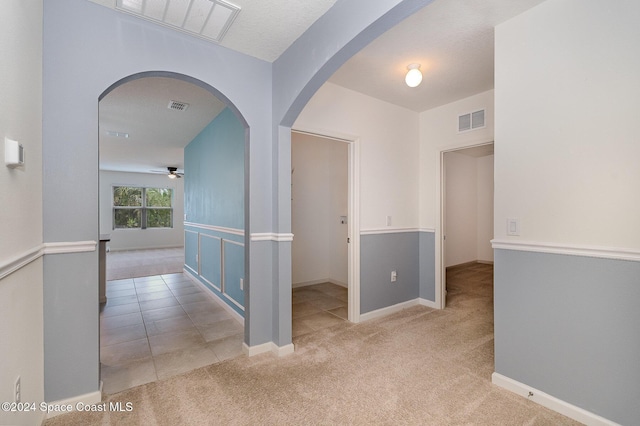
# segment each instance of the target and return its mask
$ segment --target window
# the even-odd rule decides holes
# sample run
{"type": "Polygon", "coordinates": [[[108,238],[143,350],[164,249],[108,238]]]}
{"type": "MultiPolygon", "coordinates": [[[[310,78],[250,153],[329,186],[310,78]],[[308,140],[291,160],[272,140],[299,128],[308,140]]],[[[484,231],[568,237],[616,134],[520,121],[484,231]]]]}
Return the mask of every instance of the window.
{"type": "Polygon", "coordinates": [[[172,189],[166,188],[153,188],[121,186],[113,186],[113,229],[136,229],[159,228],[173,228],[173,212],[172,203],[173,193],[172,189]]]}

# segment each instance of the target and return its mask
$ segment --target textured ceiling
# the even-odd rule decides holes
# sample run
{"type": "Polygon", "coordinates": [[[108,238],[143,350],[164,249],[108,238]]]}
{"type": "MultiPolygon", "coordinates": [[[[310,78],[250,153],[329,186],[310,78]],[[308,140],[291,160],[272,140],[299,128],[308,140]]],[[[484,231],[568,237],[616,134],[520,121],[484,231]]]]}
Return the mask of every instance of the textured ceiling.
{"type": "MultiPolygon", "coordinates": [[[[222,40],[219,44],[223,46],[272,63],[314,22],[334,4],[336,0],[226,0],[242,9],[222,40]]],[[[88,0],[95,3],[115,9],[116,0],[88,0]]]]}
{"type": "Polygon", "coordinates": [[[379,37],[344,64],[329,80],[336,84],[415,111],[420,112],[458,100],[493,88],[494,60],[494,26],[538,4],[544,0],[436,0],[379,37]],[[404,82],[407,64],[420,63],[423,74],[422,85],[410,89],[404,82]]]}
{"type": "Polygon", "coordinates": [[[147,172],[158,170],[164,172],[168,166],[183,168],[183,148],[214,118],[224,109],[225,105],[208,91],[193,84],[171,78],[159,77],[149,77],[131,81],[117,87],[99,102],[99,125],[100,169],[105,170],[147,172]],[[188,108],[183,111],[169,110],[168,105],[171,100],[189,103],[188,108]],[[106,132],[120,132],[129,134],[128,138],[111,136],[106,132]]]}
{"type": "MultiPolygon", "coordinates": [[[[345,63],[329,80],[336,84],[417,112],[449,103],[493,88],[494,60],[494,26],[539,4],[544,0],[436,0],[381,36],[345,63]],[[419,62],[424,75],[423,83],[415,89],[404,85],[406,65],[419,62]]],[[[207,91],[177,80],[162,81],[162,97],[152,85],[160,82],[146,82],[142,79],[117,88],[100,103],[100,169],[140,171],[160,170],[168,166],[182,167],[182,148],[222,109],[222,105],[207,91]],[[170,99],[192,103],[190,109],[180,116],[165,108],[170,99]],[[106,130],[128,132],[131,138],[121,139],[105,135],[106,130]],[[199,102],[204,106],[202,111],[197,110],[199,102]]],[[[336,0],[230,0],[242,9],[220,45],[272,62],[285,50],[314,22],[332,6],[336,0]]],[[[88,0],[114,9],[116,0],[88,0]]]]}

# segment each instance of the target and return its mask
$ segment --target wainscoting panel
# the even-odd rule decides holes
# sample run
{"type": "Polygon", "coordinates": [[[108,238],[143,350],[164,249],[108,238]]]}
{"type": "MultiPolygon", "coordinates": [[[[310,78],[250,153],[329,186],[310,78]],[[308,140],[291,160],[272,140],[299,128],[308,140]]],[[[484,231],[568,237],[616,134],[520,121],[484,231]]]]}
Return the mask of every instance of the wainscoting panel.
{"type": "Polygon", "coordinates": [[[222,264],[220,260],[222,256],[221,246],[222,242],[221,238],[199,233],[200,249],[200,277],[205,280],[217,290],[222,292],[222,264]]]}
{"type": "Polygon", "coordinates": [[[234,242],[227,240],[223,240],[224,258],[223,270],[224,270],[224,295],[239,308],[244,311],[244,296],[243,283],[241,289],[241,280],[244,281],[244,245],[239,243],[234,242]]]}
{"type": "Polygon", "coordinates": [[[244,293],[240,283],[244,278],[244,232],[241,230],[189,223],[185,223],[185,268],[198,280],[222,300],[226,302],[232,309],[244,317],[244,293]]]}
{"type": "Polygon", "coordinates": [[[185,230],[185,266],[192,270],[194,273],[199,274],[198,262],[199,244],[199,233],[191,230],[185,230]]]}

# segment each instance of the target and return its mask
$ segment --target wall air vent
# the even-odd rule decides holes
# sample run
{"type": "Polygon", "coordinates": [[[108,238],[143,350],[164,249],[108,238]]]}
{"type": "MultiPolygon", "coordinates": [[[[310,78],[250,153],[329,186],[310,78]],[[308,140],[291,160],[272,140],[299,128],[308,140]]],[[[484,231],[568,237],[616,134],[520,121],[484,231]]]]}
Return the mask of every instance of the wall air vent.
{"type": "Polygon", "coordinates": [[[458,132],[464,132],[479,129],[485,127],[485,109],[469,112],[471,113],[462,114],[458,116],[458,132]]]}
{"type": "Polygon", "coordinates": [[[174,110],[180,111],[184,111],[189,107],[188,103],[172,100],[168,103],[168,108],[174,110]]]}

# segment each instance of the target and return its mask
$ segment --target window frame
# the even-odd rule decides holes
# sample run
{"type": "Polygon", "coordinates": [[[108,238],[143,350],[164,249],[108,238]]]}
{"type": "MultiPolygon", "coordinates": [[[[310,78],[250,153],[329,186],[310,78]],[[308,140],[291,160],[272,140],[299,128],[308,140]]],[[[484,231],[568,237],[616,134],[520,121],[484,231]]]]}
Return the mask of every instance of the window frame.
{"type": "Polygon", "coordinates": [[[174,216],[173,212],[174,196],[175,192],[173,188],[165,187],[157,187],[137,185],[130,185],[121,184],[117,185],[112,185],[111,195],[112,207],[112,230],[136,230],[159,229],[174,229],[174,216]],[[129,188],[141,189],[141,206],[116,206],[114,202],[115,189],[120,187],[129,188]],[[140,210],[140,226],[136,227],[116,227],[116,210],[140,210]],[[166,190],[170,191],[171,206],[167,207],[147,206],[147,190],[166,190]],[[169,217],[170,226],[148,227],[148,210],[169,210],[169,217]]]}

